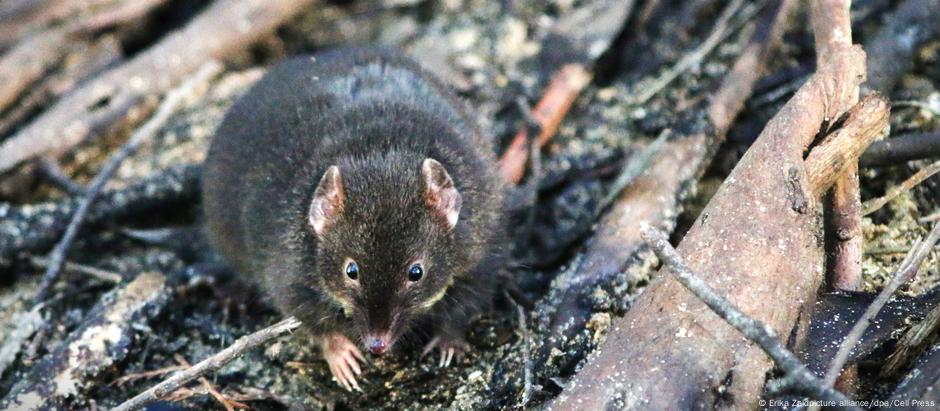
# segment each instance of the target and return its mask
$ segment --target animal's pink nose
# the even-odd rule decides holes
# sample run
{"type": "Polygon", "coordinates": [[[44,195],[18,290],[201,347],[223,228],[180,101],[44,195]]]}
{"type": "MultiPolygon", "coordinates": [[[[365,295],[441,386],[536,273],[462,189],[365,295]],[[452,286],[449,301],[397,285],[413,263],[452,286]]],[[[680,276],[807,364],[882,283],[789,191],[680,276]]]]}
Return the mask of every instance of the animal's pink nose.
{"type": "Polygon", "coordinates": [[[371,338],[369,342],[369,348],[372,353],[378,355],[384,354],[387,350],[388,346],[386,342],[379,338],[371,338]]]}

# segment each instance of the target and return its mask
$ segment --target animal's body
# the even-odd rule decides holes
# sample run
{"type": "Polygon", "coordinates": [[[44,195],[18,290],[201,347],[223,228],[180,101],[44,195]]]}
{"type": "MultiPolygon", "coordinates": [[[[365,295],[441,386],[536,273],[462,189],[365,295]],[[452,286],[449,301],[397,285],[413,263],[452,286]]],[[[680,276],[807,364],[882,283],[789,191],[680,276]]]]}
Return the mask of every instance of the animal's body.
{"type": "Polygon", "coordinates": [[[337,50],[289,60],[275,67],[233,105],[216,133],[207,157],[204,178],[204,208],[210,242],[237,271],[258,280],[274,305],[284,313],[301,319],[308,334],[322,345],[324,354],[340,384],[355,387],[359,355],[356,340],[376,354],[386,352],[400,336],[424,322],[435,336],[431,344],[440,349],[444,363],[464,346],[463,338],[470,321],[492,301],[496,273],[501,267],[505,239],[502,217],[504,186],[498,174],[490,139],[485,138],[462,101],[417,64],[397,51],[367,48],[337,50]]]}

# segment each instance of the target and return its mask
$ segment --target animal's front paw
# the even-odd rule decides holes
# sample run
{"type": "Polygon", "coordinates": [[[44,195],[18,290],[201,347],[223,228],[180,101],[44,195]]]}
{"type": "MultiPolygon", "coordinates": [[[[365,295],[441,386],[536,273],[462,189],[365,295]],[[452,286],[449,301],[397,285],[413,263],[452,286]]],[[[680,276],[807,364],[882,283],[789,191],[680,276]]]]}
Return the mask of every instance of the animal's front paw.
{"type": "Polygon", "coordinates": [[[424,348],[421,355],[423,357],[436,348],[440,353],[440,358],[438,364],[439,367],[448,367],[455,358],[458,358],[469,351],[469,345],[464,339],[451,337],[435,336],[424,348]]]}
{"type": "Polygon", "coordinates": [[[356,379],[356,375],[361,375],[361,369],[358,361],[365,362],[365,359],[355,344],[350,341],[347,337],[339,333],[333,333],[324,336],[321,342],[322,353],[324,358],[328,364],[335,381],[340,385],[350,391],[354,390],[361,391],[356,379]]]}

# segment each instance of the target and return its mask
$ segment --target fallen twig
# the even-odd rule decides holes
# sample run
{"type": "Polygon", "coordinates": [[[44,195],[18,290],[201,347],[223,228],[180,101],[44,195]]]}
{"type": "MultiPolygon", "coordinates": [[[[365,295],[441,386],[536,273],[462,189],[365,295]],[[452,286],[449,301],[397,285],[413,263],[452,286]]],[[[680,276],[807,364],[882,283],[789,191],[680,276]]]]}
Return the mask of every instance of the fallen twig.
{"type": "Polygon", "coordinates": [[[617,195],[616,199],[596,224],[596,230],[586,245],[583,256],[570,263],[572,268],[559,273],[552,283],[550,294],[543,299],[555,307],[548,317],[539,320],[551,331],[536,354],[536,371],[544,364],[551,363],[563,370],[571,369],[585,354],[570,345],[592,338],[580,339],[591,313],[595,311],[590,294],[599,288],[607,290],[610,283],[626,292],[642,279],[653,259],[639,234],[633,227],[637,221],[646,221],[665,230],[674,227],[685,189],[702,171],[727,129],[742,108],[777,44],[776,38],[783,30],[797,2],[788,0],[767,9],[755,23],[758,27],[729,72],[725,76],[715,97],[708,102],[707,112],[715,128],[689,129],[684,123],[697,124],[708,123],[699,117],[701,106],[675,116],[680,119],[672,124],[685,134],[671,136],[657,155],[643,159],[649,150],[643,150],[638,162],[631,158],[627,166],[644,172],[617,195]],[[561,352],[565,355],[560,357],[551,352],[561,352]],[[651,160],[649,167],[642,165],[651,160]]]}
{"type": "Polygon", "coordinates": [[[39,161],[38,168],[39,173],[50,183],[68,194],[78,196],[84,196],[86,192],[85,188],[81,186],[69,177],[56,162],[48,159],[39,161]]]}
{"type": "MultiPolygon", "coordinates": [[[[713,197],[684,237],[680,246],[684,258],[730,301],[780,334],[794,329],[808,306],[813,303],[822,278],[817,268],[823,257],[816,239],[818,199],[813,196],[803,155],[827,119],[840,118],[844,112],[841,108],[864,77],[864,54],[858,46],[840,51],[834,62],[821,67],[777,113],[713,197]],[[768,294],[790,304],[766,304],[768,294]]],[[[653,279],[622,318],[613,319],[606,340],[553,402],[551,409],[600,409],[626,407],[663,408],[676,407],[675,398],[682,398],[681,409],[730,400],[729,407],[755,408],[772,362],[732,328],[703,308],[693,309],[698,300],[682,290],[679,284],[661,277],[653,279]],[[734,376],[721,393],[702,388],[734,376]],[[623,358],[631,358],[629,366],[623,366],[623,358]],[[703,327],[710,332],[693,332],[703,327]]]]}
{"type": "Polygon", "coordinates": [[[602,0],[591,2],[585,7],[563,16],[554,24],[543,42],[541,59],[550,63],[543,69],[553,73],[549,83],[532,113],[532,117],[539,123],[539,132],[535,144],[530,144],[528,126],[518,131],[501,157],[499,163],[500,171],[506,181],[516,185],[521,181],[530,149],[540,149],[557,131],[562,121],[583,89],[592,81],[594,64],[602,53],[606,51],[617,35],[618,29],[632,13],[636,2],[632,0],[602,0]]]}
{"type": "MultiPolygon", "coordinates": [[[[541,132],[535,146],[540,147],[546,143],[557,131],[562,121],[581,91],[590,81],[592,77],[584,67],[579,64],[569,64],[562,67],[554,76],[546,89],[545,93],[532,112],[533,117],[539,122],[541,132]]],[[[523,177],[527,156],[528,127],[518,132],[500,159],[500,169],[504,178],[510,183],[518,183],[523,177]]]]}
{"type": "Polygon", "coordinates": [[[884,196],[869,200],[863,203],[864,210],[864,214],[868,215],[880,209],[889,202],[895,198],[919,184],[940,171],[940,160],[926,166],[900,184],[889,189],[884,196]]]}
{"type": "Polygon", "coordinates": [[[147,379],[161,376],[188,368],[187,366],[179,365],[174,365],[166,367],[160,369],[125,375],[112,381],[109,385],[122,385],[131,382],[143,379],[147,379]]]}
{"type": "MultiPolygon", "coordinates": [[[[95,41],[90,30],[85,29],[85,20],[79,17],[65,23],[38,30],[22,40],[0,58],[0,84],[6,84],[0,91],[0,113],[4,110],[34,84],[54,68],[59,65],[70,50],[79,48],[95,41]]],[[[116,12],[129,8],[136,9],[135,18],[145,16],[167,0],[125,1],[98,2],[104,7],[98,16],[106,18],[116,12]]],[[[118,21],[112,19],[115,23],[130,24],[131,20],[118,21]]],[[[92,7],[86,2],[78,7],[92,7]]],[[[98,19],[92,15],[92,22],[98,19]]]]}
{"type": "Polygon", "coordinates": [[[924,223],[936,221],[940,220],[940,210],[939,210],[919,219],[918,220],[919,223],[924,223]]]}
{"type": "Polygon", "coordinates": [[[846,113],[843,125],[810,151],[804,163],[805,167],[814,196],[822,196],[828,189],[834,185],[841,176],[856,165],[856,160],[869,144],[886,131],[890,112],[887,102],[879,95],[873,93],[868,95],[846,113]]]}
{"type": "Polygon", "coordinates": [[[139,20],[153,10],[162,6],[168,2],[168,0],[134,0],[119,4],[115,7],[82,20],[77,23],[74,31],[78,33],[92,33],[116,26],[131,23],[139,20]]]}
{"type": "Polygon", "coordinates": [[[32,32],[47,28],[56,21],[66,20],[92,5],[102,0],[89,1],[85,0],[13,0],[0,3],[0,50],[32,32]]]}
{"type": "MultiPolygon", "coordinates": [[[[249,408],[246,404],[229,399],[216,389],[206,378],[201,376],[198,379],[200,383],[210,394],[214,399],[218,402],[228,411],[234,411],[236,408],[243,409],[249,408]]],[[[181,354],[175,354],[174,359],[185,369],[191,368],[192,366],[181,354]]]]}
{"type": "MultiPolygon", "coordinates": [[[[642,81],[638,84],[639,92],[630,103],[641,106],[658,93],[676,78],[691,68],[701,64],[702,60],[725,38],[733,32],[729,24],[732,17],[744,6],[744,0],[732,0],[724,9],[716,21],[710,34],[700,45],[685,55],[672,66],[652,80],[642,81]]],[[[744,20],[748,20],[749,16],[745,16],[744,20]]],[[[752,9],[751,13],[757,11],[752,9]]]]}
{"type": "MultiPolygon", "coordinates": [[[[121,275],[117,273],[81,264],[66,261],[63,266],[66,271],[70,271],[85,274],[103,281],[115,284],[119,283],[124,279],[121,275]]],[[[46,269],[52,265],[48,258],[36,256],[30,256],[30,262],[34,267],[46,269]]]]}
{"type": "Polygon", "coordinates": [[[878,141],[872,144],[860,158],[860,167],[884,167],[902,164],[909,161],[933,158],[940,158],[940,131],[934,132],[907,134],[878,141]]]}
{"type": "Polygon", "coordinates": [[[248,351],[271,341],[300,327],[301,322],[294,317],[290,317],[271,326],[240,338],[227,348],[201,361],[192,367],[174,374],[169,378],[113,408],[112,411],[127,411],[139,409],[166,396],[187,383],[199,377],[222,367],[248,351]]]}
{"type": "Polygon", "coordinates": [[[0,112],[6,110],[17,98],[24,91],[54,66],[59,63],[61,56],[65,54],[68,46],[67,31],[62,28],[56,28],[48,32],[34,35],[0,57],[0,84],[4,85],[0,90],[0,112]]]}
{"type": "Polygon", "coordinates": [[[916,274],[922,262],[940,238],[940,223],[936,223],[926,238],[911,250],[890,280],[855,325],[843,341],[827,372],[824,380],[827,387],[831,387],[839,375],[850,353],[859,340],[871,321],[899,288],[916,274]]]}
{"type": "MultiPolygon", "coordinates": [[[[825,199],[826,209],[824,225],[826,237],[825,247],[827,255],[826,263],[828,280],[827,285],[832,289],[857,290],[861,285],[862,227],[862,219],[857,157],[860,152],[849,157],[849,162],[843,171],[833,175],[832,190],[825,199]]],[[[814,31],[817,67],[832,63],[841,56],[840,51],[852,47],[852,32],[850,10],[851,0],[815,0],[811,2],[811,21],[814,31]]],[[[841,111],[847,111],[858,102],[860,89],[857,84],[855,88],[843,90],[847,94],[837,108],[841,111]]],[[[828,119],[822,126],[824,133],[837,119],[828,119]]],[[[869,139],[862,147],[862,151],[873,139],[869,139]]]]}
{"type": "MultiPolygon", "coordinates": [[[[913,248],[909,246],[896,246],[894,247],[881,247],[865,250],[865,254],[873,255],[886,254],[905,254],[909,252],[913,248]]],[[[917,221],[922,223],[927,222],[931,221],[924,221],[924,218],[917,221]]],[[[940,246],[936,246],[934,250],[940,250],[940,246]]]]}
{"type": "MultiPolygon", "coordinates": [[[[645,241],[668,268],[673,277],[687,289],[694,294],[715,313],[756,344],[770,357],[784,373],[788,388],[792,388],[801,394],[809,395],[815,399],[830,401],[836,404],[849,404],[849,400],[843,395],[824,384],[782,344],[773,329],[754,319],[738,309],[731,303],[720,295],[700,278],[692,272],[675,249],[670,245],[666,234],[646,224],[641,224],[641,232],[645,241]]],[[[846,405],[842,408],[857,408],[846,405]]]]}
{"type": "Polygon", "coordinates": [[[59,276],[69,249],[83,223],[91,205],[102,190],[104,186],[123,161],[135,152],[142,143],[156,134],[163,125],[183,102],[185,98],[191,95],[195,89],[208,81],[222,70],[222,66],[216,62],[209,62],[192,78],[176,89],[169,93],[154,116],[133,134],[117,153],[112,155],[92,181],[86,193],[80,202],[62,238],[50,254],[48,266],[42,278],[42,282],[36,294],[35,301],[40,302],[44,300],[59,276]]]}

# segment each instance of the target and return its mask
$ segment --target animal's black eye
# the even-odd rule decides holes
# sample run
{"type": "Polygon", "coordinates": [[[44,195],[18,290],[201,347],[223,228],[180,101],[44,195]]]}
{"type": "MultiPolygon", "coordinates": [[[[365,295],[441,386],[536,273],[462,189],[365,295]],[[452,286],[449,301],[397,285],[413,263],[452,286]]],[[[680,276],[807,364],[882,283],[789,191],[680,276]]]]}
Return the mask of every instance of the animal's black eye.
{"type": "Polygon", "coordinates": [[[353,261],[349,261],[346,266],[345,273],[350,279],[355,280],[358,278],[359,270],[357,263],[353,261]]]}
{"type": "Polygon", "coordinates": [[[423,267],[419,264],[415,264],[410,267],[408,272],[408,276],[409,280],[413,282],[420,280],[423,276],[423,267]]]}

